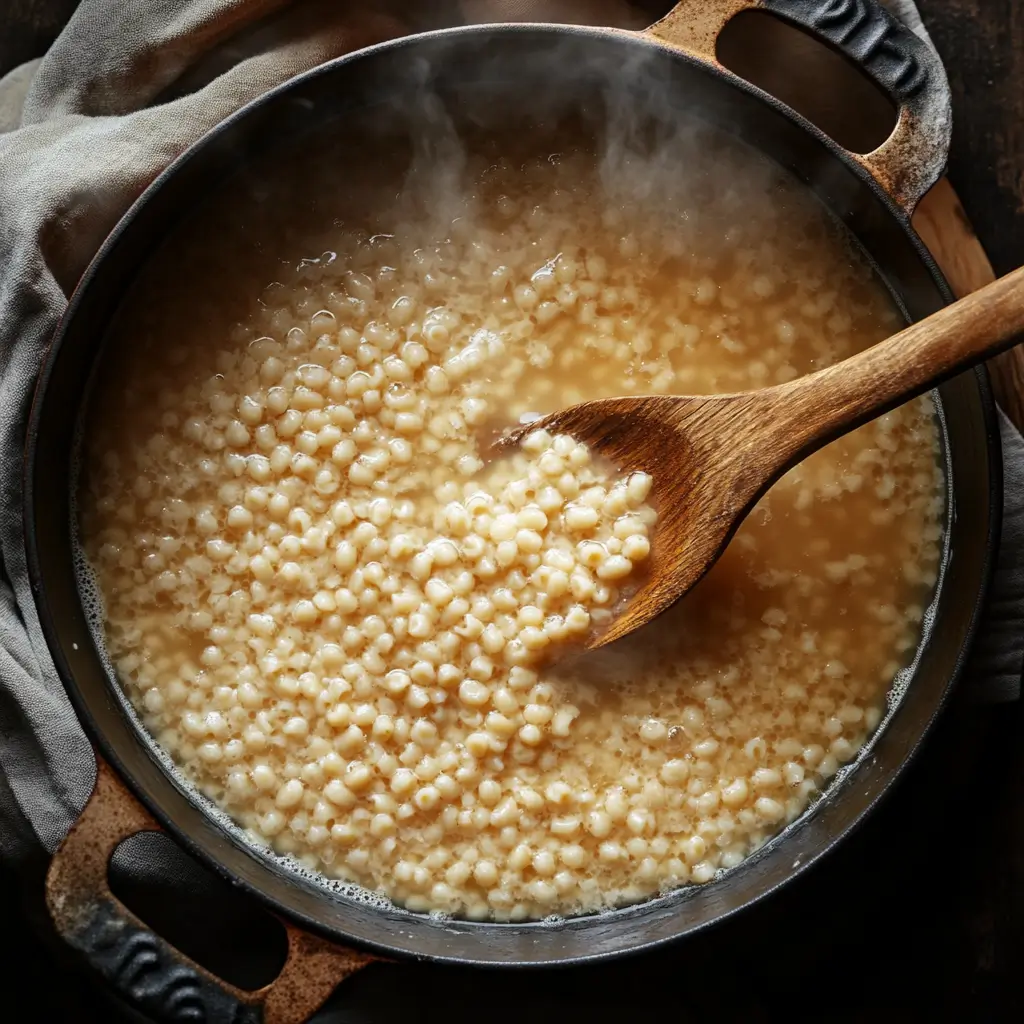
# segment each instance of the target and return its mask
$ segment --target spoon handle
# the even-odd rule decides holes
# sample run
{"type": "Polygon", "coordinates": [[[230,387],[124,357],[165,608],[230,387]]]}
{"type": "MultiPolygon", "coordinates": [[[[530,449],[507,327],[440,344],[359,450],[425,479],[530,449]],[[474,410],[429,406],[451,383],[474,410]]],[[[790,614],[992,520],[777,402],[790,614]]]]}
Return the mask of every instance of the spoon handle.
{"type": "Polygon", "coordinates": [[[832,366],[761,393],[770,405],[774,434],[786,464],[792,464],[834,438],[924,392],[957,373],[1013,345],[1024,333],[1024,268],[1020,268],[867,349],[832,366]]]}

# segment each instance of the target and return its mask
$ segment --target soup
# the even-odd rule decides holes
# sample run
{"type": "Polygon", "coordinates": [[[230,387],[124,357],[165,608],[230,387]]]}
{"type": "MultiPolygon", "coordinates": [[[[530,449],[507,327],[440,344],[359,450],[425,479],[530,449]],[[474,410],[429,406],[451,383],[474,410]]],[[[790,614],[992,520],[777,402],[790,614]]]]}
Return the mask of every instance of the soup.
{"type": "Polygon", "coordinates": [[[507,141],[483,140],[459,163],[421,163],[397,176],[383,156],[335,182],[338,148],[326,141],[274,178],[253,175],[177,236],[145,272],[122,312],[86,437],[80,520],[82,543],[104,603],[103,641],[118,679],[151,733],[191,781],[255,841],[330,877],[357,883],[408,908],[505,921],[580,913],[636,901],[731,869],[806,809],[879,726],[895,678],[914,656],[938,568],[945,497],[933,404],[923,397],[836,441],[785,475],[760,502],[708,576],[667,614],[626,640],[587,654],[579,641],[610,618],[640,580],[658,525],[644,474],[622,475],[570,439],[537,432],[510,458],[491,455],[494,430],[581,400],[624,394],[728,392],[783,382],[846,357],[900,328],[900,316],[864,259],[808,192],[758,156],[704,127],[678,141],[668,176],[634,154],[596,156],[584,145],[526,157],[507,141]]]}

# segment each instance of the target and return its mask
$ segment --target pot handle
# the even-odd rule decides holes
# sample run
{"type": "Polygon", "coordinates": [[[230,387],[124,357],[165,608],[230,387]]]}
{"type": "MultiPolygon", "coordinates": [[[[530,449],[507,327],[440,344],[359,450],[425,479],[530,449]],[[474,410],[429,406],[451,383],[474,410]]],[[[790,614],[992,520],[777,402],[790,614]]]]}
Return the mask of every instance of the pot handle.
{"type": "Polygon", "coordinates": [[[717,66],[724,74],[731,75],[716,59],[716,43],[719,33],[736,14],[746,10],[761,9],[804,28],[838,48],[861,67],[898,105],[898,121],[889,138],[869,154],[848,154],[871,174],[909,219],[918,203],[945,170],[951,134],[951,100],[945,68],[933,49],[874,0],[681,0],[667,15],[643,33],[717,66]]]}
{"type": "Polygon", "coordinates": [[[279,976],[268,985],[251,993],[230,985],[198,965],[150,930],[113,895],[108,884],[108,862],[118,845],[134,833],[162,830],[125,787],[110,767],[98,756],[96,785],[85,809],[53,857],[46,879],[46,903],[58,933],[130,1004],[160,1024],[195,1022],[206,1024],[300,1024],[308,1019],[343,979],[375,958],[336,946],[282,921],[287,933],[288,955],[279,976]]]}

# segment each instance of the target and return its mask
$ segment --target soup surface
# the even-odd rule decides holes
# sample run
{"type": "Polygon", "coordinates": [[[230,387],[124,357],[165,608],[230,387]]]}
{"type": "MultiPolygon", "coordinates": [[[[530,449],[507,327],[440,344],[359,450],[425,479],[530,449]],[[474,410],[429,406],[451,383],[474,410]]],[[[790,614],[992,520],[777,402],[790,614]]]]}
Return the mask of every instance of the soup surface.
{"type": "Polygon", "coordinates": [[[610,616],[640,575],[658,527],[643,474],[624,479],[569,440],[536,433],[514,458],[490,458],[494,429],[581,400],[619,394],[728,392],[780,383],[848,356],[899,328],[901,319],[871,270],[812,197],[753,153],[705,129],[693,128],[664,167],[640,153],[564,151],[529,159],[492,140],[453,160],[418,158],[405,176],[372,159],[337,181],[338,148],[312,146],[273,178],[252,174],[180,233],[145,272],[122,313],[86,439],[80,518],[82,542],[104,603],[104,641],[120,681],[149,729],[191,780],[254,839],[329,876],[356,882],[410,908],[509,920],[582,912],[638,900],[733,867],[804,810],[878,726],[894,676],[912,657],[937,571],[944,499],[933,405],[922,398],[839,440],[790,472],[765,496],[704,582],[660,620],[612,648],[581,654],[579,639],[610,616]]]}

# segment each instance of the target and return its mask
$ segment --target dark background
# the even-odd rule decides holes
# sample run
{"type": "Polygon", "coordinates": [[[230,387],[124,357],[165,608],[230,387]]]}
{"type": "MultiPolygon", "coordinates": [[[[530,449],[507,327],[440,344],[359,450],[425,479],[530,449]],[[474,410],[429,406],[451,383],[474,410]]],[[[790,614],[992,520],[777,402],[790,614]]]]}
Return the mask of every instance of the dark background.
{"type": "MultiPolygon", "coordinates": [[[[674,1020],[874,1022],[931,1020],[1024,1021],[1024,708],[1019,704],[980,708],[969,701],[969,683],[952,703],[927,747],[879,813],[844,847],[777,897],[708,935],[663,953],[601,967],[515,975],[423,967],[376,965],[345,982],[334,999],[345,1022],[522,1021],[667,1017],[674,1020]]],[[[949,175],[999,274],[1024,262],[1024,0],[919,0],[919,6],[948,69],[954,96],[955,133],[949,175]]],[[[101,1024],[126,1019],[39,930],[42,878],[14,878],[0,870],[0,1022],[101,1024]]],[[[75,0],[0,0],[0,73],[44,51],[77,4],[75,0]]],[[[194,913],[187,899],[176,910],[181,919],[194,913]]]]}

